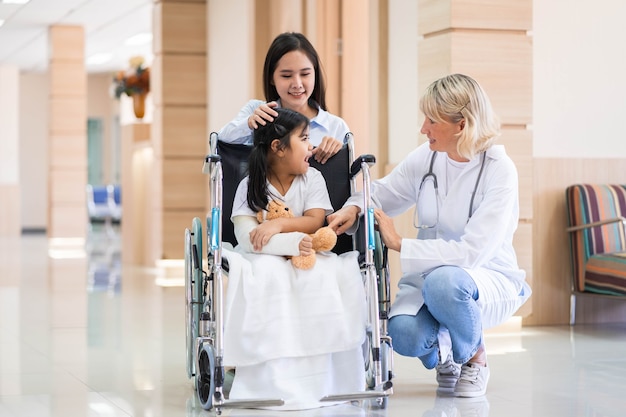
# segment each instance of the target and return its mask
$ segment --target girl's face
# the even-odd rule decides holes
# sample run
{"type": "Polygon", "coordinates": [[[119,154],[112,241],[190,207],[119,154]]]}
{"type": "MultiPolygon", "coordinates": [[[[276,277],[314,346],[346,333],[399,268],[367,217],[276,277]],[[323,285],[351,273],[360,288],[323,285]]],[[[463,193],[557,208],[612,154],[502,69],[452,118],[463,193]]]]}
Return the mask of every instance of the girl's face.
{"type": "Polygon", "coordinates": [[[299,50],[294,50],[283,55],[277,63],[272,78],[272,83],[275,87],[280,98],[282,107],[301,112],[306,115],[308,111],[308,101],[315,87],[315,71],[312,63],[304,52],[299,50]]]}
{"type": "Polygon", "coordinates": [[[454,123],[446,121],[435,121],[426,116],[421,129],[422,134],[426,135],[429,140],[430,145],[430,149],[434,151],[445,152],[453,159],[461,162],[466,160],[458,155],[457,150],[458,135],[464,127],[465,120],[454,123]]]}
{"type": "Polygon", "coordinates": [[[283,162],[284,172],[290,175],[301,175],[306,173],[309,167],[308,159],[312,157],[312,150],[313,148],[309,141],[309,130],[308,126],[305,128],[299,127],[293,130],[290,135],[290,147],[283,150],[284,154],[283,162]]]}

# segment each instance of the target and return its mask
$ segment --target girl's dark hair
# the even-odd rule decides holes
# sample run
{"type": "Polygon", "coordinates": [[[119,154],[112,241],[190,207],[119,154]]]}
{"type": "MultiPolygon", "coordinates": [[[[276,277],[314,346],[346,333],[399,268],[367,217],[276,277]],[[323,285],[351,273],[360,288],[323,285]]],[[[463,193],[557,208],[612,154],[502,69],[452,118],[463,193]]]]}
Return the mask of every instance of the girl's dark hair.
{"type": "Polygon", "coordinates": [[[278,113],[273,122],[267,122],[265,126],[260,125],[254,132],[254,139],[253,148],[249,156],[248,165],[249,180],[247,194],[247,203],[251,210],[257,212],[265,209],[269,200],[269,193],[267,185],[268,171],[268,155],[271,150],[271,144],[277,138],[280,142],[280,148],[290,148],[290,136],[293,131],[299,128],[303,130],[309,125],[309,119],[300,113],[284,108],[275,108],[278,113]]]}
{"type": "Polygon", "coordinates": [[[309,99],[309,105],[314,108],[318,106],[324,110],[327,110],[325,102],[325,83],[318,54],[313,46],[303,34],[295,32],[287,32],[281,34],[276,37],[270,46],[266,55],[263,72],[263,82],[265,98],[267,102],[278,100],[280,97],[275,87],[272,83],[272,78],[278,62],[286,53],[298,50],[305,53],[313,65],[315,76],[315,84],[313,92],[309,99]]]}

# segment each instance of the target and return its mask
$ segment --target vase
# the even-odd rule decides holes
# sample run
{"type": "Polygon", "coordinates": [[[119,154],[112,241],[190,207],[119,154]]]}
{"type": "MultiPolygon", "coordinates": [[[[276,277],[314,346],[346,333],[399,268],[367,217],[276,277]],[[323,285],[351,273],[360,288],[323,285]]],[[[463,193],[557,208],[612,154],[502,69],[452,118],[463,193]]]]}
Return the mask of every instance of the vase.
{"type": "Polygon", "coordinates": [[[136,94],[132,94],[133,104],[133,110],[136,118],[141,119],[144,117],[145,113],[145,101],[147,93],[134,93],[136,94]]]}

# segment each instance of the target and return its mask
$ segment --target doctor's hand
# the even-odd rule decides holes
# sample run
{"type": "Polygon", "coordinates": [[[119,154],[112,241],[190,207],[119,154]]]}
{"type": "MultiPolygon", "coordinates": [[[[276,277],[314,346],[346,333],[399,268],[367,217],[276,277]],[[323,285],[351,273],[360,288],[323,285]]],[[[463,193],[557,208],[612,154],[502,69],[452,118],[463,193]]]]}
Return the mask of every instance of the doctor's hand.
{"type": "Polygon", "coordinates": [[[323,164],[327,162],[329,158],[336,154],[340,150],[343,145],[342,142],[329,136],[325,136],[319,145],[313,149],[312,153],[316,161],[323,164]]]}
{"type": "Polygon", "coordinates": [[[328,226],[338,235],[342,234],[351,227],[358,218],[358,215],[361,209],[357,206],[353,206],[349,205],[351,206],[346,206],[339,210],[327,216],[328,226]]]}
{"type": "Polygon", "coordinates": [[[378,226],[383,243],[390,249],[400,252],[401,248],[402,241],[402,237],[396,231],[392,218],[387,215],[380,209],[374,209],[374,215],[375,219],[378,224],[378,226]]]}

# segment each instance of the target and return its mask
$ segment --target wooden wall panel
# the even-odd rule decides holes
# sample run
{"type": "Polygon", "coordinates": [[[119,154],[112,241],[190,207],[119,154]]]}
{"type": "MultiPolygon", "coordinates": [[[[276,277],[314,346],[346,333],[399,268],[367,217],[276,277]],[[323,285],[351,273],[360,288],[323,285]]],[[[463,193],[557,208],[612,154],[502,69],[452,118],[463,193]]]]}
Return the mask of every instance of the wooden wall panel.
{"type": "MultiPolygon", "coordinates": [[[[87,228],[87,213],[86,204],[75,204],[69,205],[64,203],[62,204],[57,204],[50,212],[48,223],[48,236],[56,238],[74,238],[86,236],[87,228]]],[[[84,195],[84,186],[83,193],[84,195]]]]}
{"type": "Polygon", "coordinates": [[[421,34],[433,33],[451,28],[472,28],[512,30],[529,30],[532,26],[532,2],[528,0],[479,0],[419,0],[419,6],[420,10],[418,27],[421,34]]]}
{"type": "Polygon", "coordinates": [[[179,55],[171,54],[166,56],[156,55],[152,67],[157,74],[154,77],[155,86],[152,92],[155,106],[162,105],[206,105],[207,78],[206,75],[206,56],[194,55],[179,55]]]}
{"type": "Polygon", "coordinates": [[[154,152],[154,159],[152,167],[153,188],[148,208],[153,226],[147,231],[149,235],[146,245],[148,263],[154,264],[159,259],[183,258],[183,231],[191,224],[193,216],[204,215],[206,208],[206,179],[201,170],[207,147],[207,69],[206,0],[193,2],[164,0],[155,2],[154,17],[155,55],[152,70],[154,113],[151,142],[154,152]]]}
{"type": "Polygon", "coordinates": [[[86,135],[82,138],[86,138],[87,111],[86,108],[86,94],[79,96],[50,96],[50,110],[49,129],[52,134],[77,134],[86,135]]]}
{"type": "Polygon", "coordinates": [[[84,30],[82,26],[60,25],[50,26],[49,35],[49,48],[50,63],[54,65],[64,61],[84,62],[84,53],[85,47],[84,34],[84,30]]]}
{"type": "Polygon", "coordinates": [[[168,210],[192,209],[203,212],[205,203],[205,176],[202,172],[202,160],[204,155],[197,159],[164,159],[162,162],[163,178],[162,176],[163,190],[163,209],[168,210]]]}
{"type": "Polygon", "coordinates": [[[418,59],[420,71],[419,84],[420,91],[424,91],[428,85],[440,77],[452,73],[463,73],[471,76],[477,80],[487,92],[494,108],[503,124],[530,124],[532,120],[532,41],[526,34],[514,32],[505,32],[496,34],[485,31],[455,31],[437,36],[424,38],[419,42],[418,59]]]}
{"type": "MultiPolygon", "coordinates": [[[[626,183],[626,159],[572,159],[534,158],[534,201],[535,213],[533,221],[533,295],[532,314],[524,319],[524,325],[561,325],[569,323],[569,300],[571,271],[568,236],[565,230],[567,223],[567,217],[565,201],[565,187],[578,182],[601,183],[611,182],[618,183],[626,183]]],[[[590,297],[578,297],[578,323],[604,322],[626,322],[625,310],[617,305],[612,312],[603,311],[603,306],[612,304],[606,299],[594,300],[590,297]]]]}
{"type": "Polygon", "coordinates": [[[54,133],[50,134],[49,151],[54,156],[50,161],[49,169],[53,170],[63,169],[80,170],[86,173],[87,169],[87,144],[84,136],[80,134],[59,134],[54,133]]]}
{"type": "Polygon", "coordinates": [[[533,164],[532,151],[533,147],[532,132],[529,130],[517,128],[510,128],[504,127],[502,130],[502,135],[498,143],[504,145],[507,153],[514,162],[518,170],[519,184],[520,219],[532,219],[533,215],[533,164]]]}
{"type": "Polygon", "coordinates": [[[49,119],[49,141],[48,156],[49,162],[48,237],[85,237],[88,220],[86,202],[87,164],[87,105],[86,76],[84,60],[84,28],[77,26],[51,26],[49,30],[50,58],[49,73],[50,78],[49,119]]]}
{"type": "Polygon", "coordinates": [[[54,60],[55,71],[51,71],[50,94],[54,96],[72,97],[73,96],[81,97],[85,96],[87,89],[87,78],[84,72],[84,68],[72,61],[54,60]]]}
{"type": "Polygon", "coordinates": [[[57,206],[80,205],[85,212],[87,211],[86,200],[86,178],[82,175],[86,172],[83,170],[71,170],[66,169],[62,170],[50,170],[49,177],[50,184],[49,189],[49,200],[53,207],[57,206]]]}
{"type": "Polygon", "coordinates": [[[160,27],[158,34],[154,39],[155,45],[159,50],[165,53],[171,52],[176,53],[196,53],[201,55],[205,54],[207,45],[206,26],[206,5],[202,2],[176,2],[166,1],[155,5],[154,12],[154,18],[155,26],[160,27]],[[162,18],[165,14],[166,18],[162,18]]]}
{"type": "Polygon", "coordinates": [[[205,156],[208,150],[208,139],[206,122],[207,120],[205,107],[166,107],[162,109],[163,124],[162,122],[163,132],[162,137],[166,139],[160,147],[165,157],[176,157],[185,156],[197,161],[198,166],[197,173],[201,173],[202,164],[205,156]]]}

